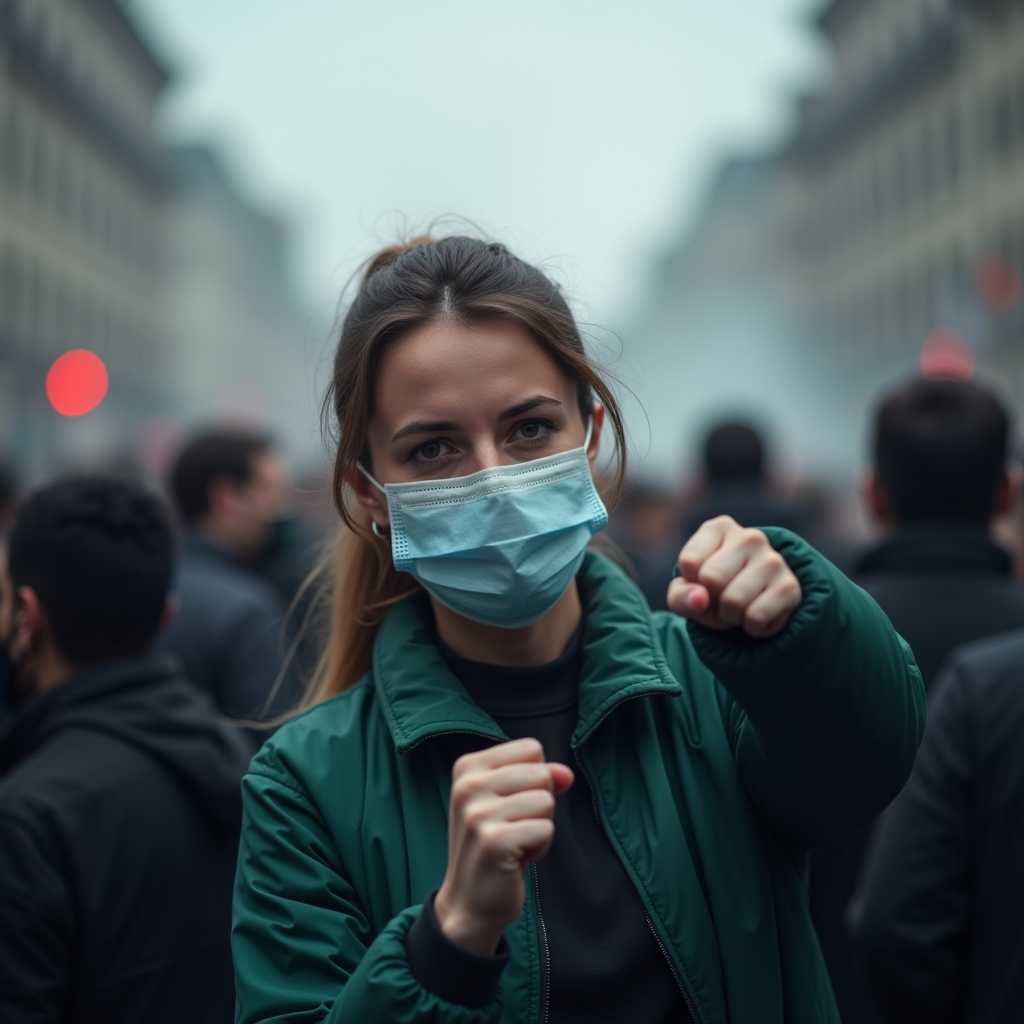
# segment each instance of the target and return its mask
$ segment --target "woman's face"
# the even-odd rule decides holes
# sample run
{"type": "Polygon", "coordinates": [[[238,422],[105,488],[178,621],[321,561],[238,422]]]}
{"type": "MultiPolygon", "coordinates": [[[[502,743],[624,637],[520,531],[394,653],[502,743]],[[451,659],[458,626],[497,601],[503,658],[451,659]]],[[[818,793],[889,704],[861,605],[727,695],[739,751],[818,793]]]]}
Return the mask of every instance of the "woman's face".
{"type": "MultiPolygon", "coordinates": [[[[493,320],[466,326],[444,321],[419,328],[388,344],[380,361],[367,436],[371,473],[380,484],[464,476],[480,470],[527,461],[581,447],[587,430],[578,406],[576,385],[525,329],[511,321],[493,320]]],[[[352,482],[360,501],[370,509],[379,527],[388,525],[386,498],[359,475],[352,482]]],[[[604,411],[598,404],[588,456],[593,470],[604,411]]]]}

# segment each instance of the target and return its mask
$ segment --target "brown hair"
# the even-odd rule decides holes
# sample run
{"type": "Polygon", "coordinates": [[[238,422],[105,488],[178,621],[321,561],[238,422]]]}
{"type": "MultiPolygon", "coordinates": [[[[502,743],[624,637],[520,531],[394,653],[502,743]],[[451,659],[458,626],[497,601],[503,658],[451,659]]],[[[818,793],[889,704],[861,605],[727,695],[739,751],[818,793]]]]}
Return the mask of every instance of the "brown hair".
{"type": "Polygon", "coordinates": [[[580,409],[585,419],[592,413],[595,397],[603,404],[614,435],[618,463],[613,488],[613,501],[621,491],[626,469],[624,429],[620,409],[603,374],[586,354],[580,332],[561,292],[542,272],[511,254],[503,245],[462,236],[434,239],[420,236],[405,244],[388,247],[369,260],[359,291],[343,319],[325,406],[336,430],[337,449],[333,467],[332,496],[343,523],[322,569],[331,580],[331,606],[328,642],[301,706],[310,706],[352,687],[370,668],[376,630],[390,606],[420,588],[412,578],[393,569],[390,547],[372,533],[370,515],[351,499],[347,482],[360,460],[367,463],[366,436],[377,365],[384,346],[406,332],[440,319],[470,324],[485,318],[504,318],[525,327],[577,384],[580,409]]]}

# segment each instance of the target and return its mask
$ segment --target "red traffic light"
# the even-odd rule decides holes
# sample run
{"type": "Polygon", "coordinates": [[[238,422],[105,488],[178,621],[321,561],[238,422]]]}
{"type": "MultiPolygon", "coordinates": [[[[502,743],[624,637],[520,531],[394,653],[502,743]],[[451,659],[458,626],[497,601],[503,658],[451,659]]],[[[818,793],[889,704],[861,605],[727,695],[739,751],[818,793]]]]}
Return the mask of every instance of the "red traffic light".
{"type": "Polygon", "coordinates": [[[73,417],[85,414],[96,408],[102,401],[108,389],[108,373],[102,360],[92,352],[78,348],[65,353],[54,362],[46,376],[46,393],[54,409],[63,416],[73,417]]]}

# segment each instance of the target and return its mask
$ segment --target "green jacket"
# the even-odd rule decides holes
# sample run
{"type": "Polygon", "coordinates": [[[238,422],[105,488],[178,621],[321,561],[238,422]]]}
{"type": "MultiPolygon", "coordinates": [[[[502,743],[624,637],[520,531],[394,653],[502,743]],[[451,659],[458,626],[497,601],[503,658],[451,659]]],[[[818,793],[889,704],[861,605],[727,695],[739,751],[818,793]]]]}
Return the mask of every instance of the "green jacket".
{"type": "MultiPolygon", "coordinates": [[[[912,654],[872,599],[792,533],[765,530],[800,579],[805,599],[784,631],[769,641],[754,641],[738,630],[719,633],[649,609],[627,576],[604,558],[588,553],[577,578],[585,613],[578,723],[571,743],[605,829],[638,893],[696,1021],[725,1024],[817,1024],[839,1020],[806,905],[802,853],[872,818],[896,795],[910,774],[925,718],[924,691],[912,654]]],[[[447,860],[447,810],[455,733],[479,738],[479,746],[506,739],[493,720],[473,704],[433,643],[428,602],[420,595],[395,606],[379,630],[372,670],[357,686],[288,722],[258,752],[243,783],[245,813],[235,894],[233,941],[239,1022],[506,1024],[542,1021],[545,978],[532,899],[506,934],[512,952],[495,1002],[480,1010],[445,1002],[420,986],[409,969],[403,942],[424,898],[442,882],[447,860]]]]}

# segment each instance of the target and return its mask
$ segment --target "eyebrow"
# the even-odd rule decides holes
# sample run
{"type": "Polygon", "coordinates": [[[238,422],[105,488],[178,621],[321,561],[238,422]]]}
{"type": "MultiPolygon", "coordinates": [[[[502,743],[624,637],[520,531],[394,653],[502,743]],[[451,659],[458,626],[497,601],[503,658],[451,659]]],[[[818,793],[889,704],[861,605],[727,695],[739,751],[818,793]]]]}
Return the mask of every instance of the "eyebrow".
{"type": "MultiPolygon", "coordinates": [[[[406,425],[397,432],[392,439],[392,443],[410,435],[455,430],[459,430],[459,425],[453,421],[443,420],[418,420],[406,425]]],[[[511,419],[544,405],[561,406],[561,402],[548,396],[540,395],[535,395],[516,404],[500,413],[498,417],[499,421],[511,419]]]]}

